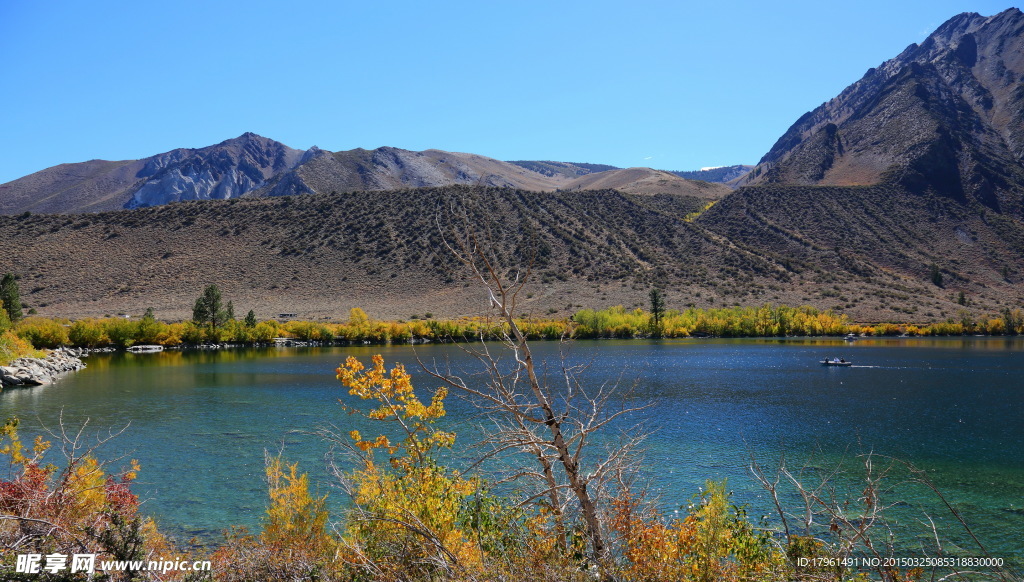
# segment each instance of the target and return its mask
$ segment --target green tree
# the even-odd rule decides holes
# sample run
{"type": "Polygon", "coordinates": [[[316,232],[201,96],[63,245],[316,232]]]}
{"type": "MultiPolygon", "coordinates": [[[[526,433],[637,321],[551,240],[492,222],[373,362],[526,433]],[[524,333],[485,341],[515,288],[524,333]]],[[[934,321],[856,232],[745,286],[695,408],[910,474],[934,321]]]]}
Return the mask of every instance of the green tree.
{"type": "Polygon", "coordinates": [[[223,306],[221,292],[216,285],[211,284],[206,287],[201,295],[196,300],[193,310],[193,321],[199,326],[208,325],[211,330],[215,330],[220,326],[230,319],[228,309],[223,306]]]}
{"type": "Polygon", "coordinates": [[[665,308],[664,298],[660,290],[654,287],[650,292],[651,320],[652,324],[652,328],[651,332],[654,337],[661,337],[662,333],[662,320],[665,308]]]}
{"type": "Polygon", "coordinates": [[[944,279],[940,269],[937,264],[933,263],[929,266],[930,274],[930,278],[933,284],[940,288],[944,286],[944,279]]]}
{"type": "Polygon", "coordinates": [[[6,273],[0,281],[0,302],[2,302],[8,316],[12,322],[17,323],[22,317],[22,307],[18,285],[15,276],[10,273],[6,273]]]}
{"type": "Polygon", "coordinates": [[[229,300],[225,309],[226,313],[226,317],[225,321],[231,321],[235,320],[235,316],[234,311],[233,302],[229,300]]]}
{"type": "Polygon", "coordinates": [[[1003,309],[1003,318],[1005,326],[1005,333],[1008,335],[1018,335],[1018,329],[1022,323],[1022,318],[1019,310],[1012,310],[1008,307],[1003,309]]]}
{"type": "Polygon", "coordinates": [[[245,327],[252,328],[256,327],[257,322],[254,310],[250,310],[246,316],[244,320],[245,327]]]}

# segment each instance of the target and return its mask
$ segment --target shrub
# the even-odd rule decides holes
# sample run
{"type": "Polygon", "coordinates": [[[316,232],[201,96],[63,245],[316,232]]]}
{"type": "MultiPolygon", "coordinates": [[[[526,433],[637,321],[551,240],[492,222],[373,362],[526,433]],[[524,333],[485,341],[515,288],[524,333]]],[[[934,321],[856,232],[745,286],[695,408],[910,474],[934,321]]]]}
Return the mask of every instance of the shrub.
{"type": "MultiPolygon", "coordinates": [[[[0,455],[7,457],[10,469],[8,475],[0,477],[0,512],[7,518],[0,522],[0,542],[6,549],[0,556],[0,571],[14,572],[15,555],[22,553],[65,554],[95,553],[98,560],[144,560],[148,547],[156,547],[167,543],[156,532],[152,524],[138,515],[139,499],[130,489],[139,468],[134,460],[128,470],[115,474],[108,473],[103,464],[91,455],[75,456],[84,443],[70,437],[59,447],[68,455],[62,468],[41,462],[51,444],[38,436],[29,450],[18,438],[18,419],[10,419],[0,427],[0,455]],[[25,531],[35,531],[33,535],[25,535],[25,531]]],[[[125,572],[125,579],[136,579],[138,572],[125,572]]],[[[61,434],[76,434],[62,430],[61,434]]]]}
{"type": "Polygon", "coordinates": [[[67,344],[69,340],[67,328],[54,320],[38,317],[29,317],[19,322],[15,328],[15,333],[20,337],[28,341],[36,348],[55,348],[67,344]]]}
{"type": "Polygon", "coordinates": [[[14,360],[21,357],[44,357],[43,353],[37,350],[33,349],[31,343],[19,337],[12,331],[7,331],[0,334],[0,365],[5,365],[14,360]]]}
{"type": "Polygon", "coordinates": [[[191,344],[202,344],[206,337],[205,330],[191,321],[186,321],[181,324],[181,330],[180,337],[183,342],[191,344]]]}
{"type": "Polygon", "coordinates": [[[0,334],[4,333],[12,327],[12,322],[5,308],[2,300],[0,300],[0,334]]]}
{"type": "Polygon", "coordinates": [[[100,346],[109,344],[110,340],[106,333],[103,322],[92,319],[82,319],[74,322],[71,326],[68,334],[70,343],[75,346],[90,348],[95,348],[100,346]]]}
{"type": "Polygon", "coordinates": [[[138,331],[138,324],[123,318],[110,318],[103,322],[105,332],[111,343],[120,348],[126,348],[136,343],[136,338],[138,331]]]}
{"type": "Polygon", "coordinates": [[[278,331],[276,322],[269,322],[265,321],[257,324],[252,330],[250,335],[253,342],[269,342],[273,340],[273,338],[278,336],[278,331]]]}
{"type": "Polygon", "coordinates": [[[691,504],[686,517],[669,520],[626,492],[613,501],[615,514],[610,525],[620,537],[624,562],[620,568],[620,575],[626,580],[665,581],[685,580],[708,581],[759,580],[785,580],[785,557],[773,545],[770,533],[756,530],[749,522],[743,509],[731,504],[725,483],[708,481],[701,495],[691,504]]]}

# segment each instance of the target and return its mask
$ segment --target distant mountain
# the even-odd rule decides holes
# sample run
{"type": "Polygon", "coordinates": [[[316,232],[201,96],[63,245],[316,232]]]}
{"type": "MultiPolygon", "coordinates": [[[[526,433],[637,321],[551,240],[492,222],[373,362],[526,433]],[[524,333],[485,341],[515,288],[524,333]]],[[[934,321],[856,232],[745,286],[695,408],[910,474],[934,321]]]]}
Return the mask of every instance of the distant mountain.
{"type": "Polygon", "coordinates": [[[41,171],[0,186],[0,214],[12,214],[27,211],[42,213],[78,213],[140,207],[185,200],[219,199],[235,197],[263,185],[270,177],[295,167],[300,162],[303,152],[251,133],[247,133],[237,138],[200,149],[178,149],[140,160],[114,162],[97,160],[76,164],[64,164],[41,171]]]}
{"type": "Polygon", "coordinates": [[[994,210],[1019,213],[1024,182],[1024,14],[1014,7],[990,18],[971,13],[953,17],[919,45],[912,44],[898,56],[871,70],[836,97],[803,116],[784,134],[741,183],[747,184],[864,185],[894,182],[918,192],[931,191],[965,201],[974,201],[994,210]]]}
{"type": "Polygon", "coordinates": [[[196,150],[174,150],[145,160],[145,165],[136,175],[142,182],[125,204],[124,208],[137,208],[188,200],[225,199],[235,198],[263,186],[270,179],[296,167],[303,159],[303,151],[290,148],[278,142],[250,133],[246,133],[241,136],[216,145],[196,150]]]}
{"type": "Polygon", "coordinates": [[[307,160],[297,167],[276,177],[265,187],[251,192],[249,196],[273,196],[312,193],[389,190],[405,188],[432,187],[461,184],[518,188],[537,191],[554,190],[570,182],[569,177],[560,174],[544,175],[518,165],[478,155],[431,150],[418,152],[389,147],[384,147],[372,150],[358,149],[334,153],[312,148],[306,155],[307,160]]]}
{"type": "Polygon", "coordinates": [[[746,165],[732,165],[706,169],[695,171],[671,171],[672,174],[690,180],[699,180],[716,183],[728,183],[747,174],[754,166],[746,165]]]}
{"type": "Polygon", "coordinates": [[[390,147],[332,152],[315,147],[304,152],[249,132],[239,137],[200,149],[177,149],[140,160],[112,162],[99,160],[55,166],[0,186],[0,214],[41,213],[76,213],[156,206],[179,201],[323,193],[469,185],[514,188],[535,191],[589,188],[617,188],[636,193],[683,193],[704,198],[722,196],[725,191],[689,183],[669,173],[646,169],[621,169],[608,165],[546,161],[506,162],[474,154],[429,150],[419,152],[390,147]]]}
{"type": "Polygon", "coordinates": [[[549,177],[561,176],[572,179],[598,172],[622,169],[614,166],[599,164],[575,163],[548,161],[511,161],[511,163],[549,177]]]}
{"type": "Polygon", "coordinates": [[[725,185],[709,183],[681,178],[674,173],[646,168],[630,168],[603,171],[584,175],[567,184],[562,189],[589,190],[613,189],[635,194],[674,194],[709,199],[720,199],[732,190],[725,185]]]}

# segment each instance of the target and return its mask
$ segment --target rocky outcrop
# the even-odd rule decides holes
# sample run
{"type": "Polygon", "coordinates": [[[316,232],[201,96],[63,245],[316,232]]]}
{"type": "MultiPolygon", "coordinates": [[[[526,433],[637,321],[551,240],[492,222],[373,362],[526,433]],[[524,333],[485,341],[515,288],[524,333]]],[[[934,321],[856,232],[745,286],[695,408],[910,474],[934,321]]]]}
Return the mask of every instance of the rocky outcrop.
{"type": "Polygon", "coordinates": [[[3,388],[14,387],[35,386],[53,383],[63,375],[72,372],[84,369],[86,365],[79,359],[80,351],[59,349],[52,352],[45,358],[20,358],[13,361],[7,366],[0,366],[0,384],[3,388]]]}

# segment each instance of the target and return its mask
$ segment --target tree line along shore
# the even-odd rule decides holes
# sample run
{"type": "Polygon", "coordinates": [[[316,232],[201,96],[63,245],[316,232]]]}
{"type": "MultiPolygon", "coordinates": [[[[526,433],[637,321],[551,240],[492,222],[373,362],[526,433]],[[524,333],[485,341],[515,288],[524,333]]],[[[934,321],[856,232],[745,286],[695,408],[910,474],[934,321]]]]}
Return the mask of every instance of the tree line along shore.
{"type": "MultiPolygon", "coordinates": [[[[430,313],[395,321],[373,320],[361,308],[352,308],[347,322],[256,320],[252,313],[240,320],[224,310],[220,317],[176,322],[159,321],[151,311],[136,319],[117,317],[72,320],[31,316],[13,322],[6,312],[0,315],[0,364],[18,357],[40,357],[38,350],[62,347],[126,349],[134,345],[157,345],[169,348],[215,344],[266,345],[279,338],[328,344],[365,343],[374,344],[487,340],[500,338],[506,332],[502,323],[486,318],[434,319],[430,313]]],[[[523,318],[516,321],[530,340],[638,338],[837,336],[852,334],[863,336],[901,336],[1015,335],[1024,332],[1024,316],[1019,309],[977,320],[965,314],[959,319],[920,325],[892,323],[862,324],[850,322],[845,315],[808,306],[765,305],[760,306],[677,310],[627,309],[621,306],[580,310],[569,319],[523,318]]]]}

